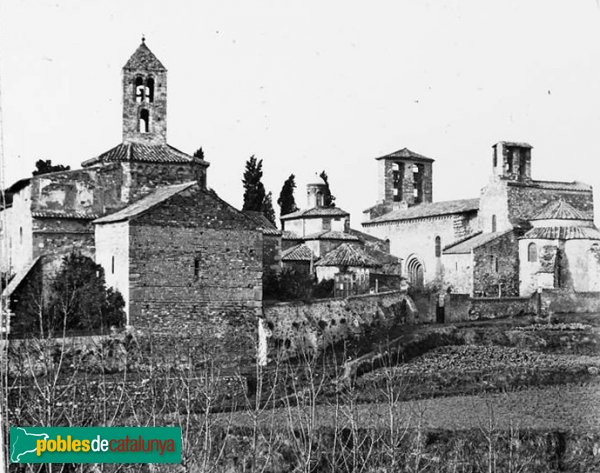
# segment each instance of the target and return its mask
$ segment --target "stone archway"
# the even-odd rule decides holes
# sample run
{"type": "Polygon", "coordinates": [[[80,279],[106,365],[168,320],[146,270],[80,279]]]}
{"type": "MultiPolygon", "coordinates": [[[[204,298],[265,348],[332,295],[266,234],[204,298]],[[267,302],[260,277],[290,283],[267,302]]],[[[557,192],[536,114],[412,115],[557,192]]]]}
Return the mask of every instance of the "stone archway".
{"type": "Polygon", "coordinates": [[[424,282],[424,269],[423,265],[420,260],[415,256],[413,255],[408,258],[405,266],[407,278],[412,287],[417,288],[423,288],[424,282]]]}

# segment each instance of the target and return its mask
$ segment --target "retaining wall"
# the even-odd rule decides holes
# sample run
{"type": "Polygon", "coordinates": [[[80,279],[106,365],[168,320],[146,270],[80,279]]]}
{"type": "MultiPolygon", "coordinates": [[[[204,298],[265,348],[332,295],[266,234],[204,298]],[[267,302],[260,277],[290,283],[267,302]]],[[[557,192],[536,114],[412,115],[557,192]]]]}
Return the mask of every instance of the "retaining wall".
{"type": "Polygon", "coordinates": [[[360,335],[369,327],[385,325],[394,325],[413,322],[416,314],[416,309],[413,302],[404,292],[392,291],[384,293],[353,296],[346,298],[328,299],[311,302],[294,302],[278,303],[264,307],[264,315],[266,323],[271,332],[271,345],[282,350],[284,354],[292,356],[304,350],[317,353],[329,345],[347,338],[360,335]]]}

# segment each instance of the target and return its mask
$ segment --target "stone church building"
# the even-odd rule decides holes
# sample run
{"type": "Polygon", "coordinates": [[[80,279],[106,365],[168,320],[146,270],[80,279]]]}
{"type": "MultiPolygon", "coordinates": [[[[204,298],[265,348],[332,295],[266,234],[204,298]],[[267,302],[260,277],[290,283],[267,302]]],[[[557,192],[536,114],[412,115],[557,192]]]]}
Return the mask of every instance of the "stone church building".
{"type": "Polygon", "coordinates": [[[493,146],[492,171],[489,182],[482,190],[479,198],[433,202],[432,160],[406,149],[379,158],[379,200],[376,205],[366,210],[363,226],[366,232],[390,242],[391,253],[404,259],[404,273],[414,287],[430,285],[473,296],[528,296],[540,289],[563,288],[581,292],[600,292],[600,233],[593,223],[593,192],[591,186],[580,182],[545,181],[532,179],[532,147],[526,143],[500,142],[493,146]]]}
{"type": "Polygon", "coordinates": [[[247,326],[238,319],[246,319],[253,327],[262,307],[263,231],[257,221],[222,201],[206,184],[208,162],[180,151],[167,143],[167,70],[143,41],[122,69],[122,143],[84,162],[81,169],[49,173],[22,180],[9,188],[13,203],[2,211],[8,225],[0,229],[9,242],[8,254],[0,255],[0,270],[12,278],[4,294],[13,298],[35,268],[50,276],[59,266],[63,256],[75,250],[94,259],[103,266],[108,284],[123,292],[129,325],[159,332],[168,330],[183,333],[195,327],[218,337],[224,338],[224,327],[236,325],[231,319],[235,317],[240,331],[247,326]]]}

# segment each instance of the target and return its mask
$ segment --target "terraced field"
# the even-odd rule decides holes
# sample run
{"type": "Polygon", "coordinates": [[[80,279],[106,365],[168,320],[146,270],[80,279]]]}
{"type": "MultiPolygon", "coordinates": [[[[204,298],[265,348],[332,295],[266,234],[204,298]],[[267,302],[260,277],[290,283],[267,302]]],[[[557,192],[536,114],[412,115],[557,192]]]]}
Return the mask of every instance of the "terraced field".
{"type": "MultiPolygon", "coordinates": [[[[492,421],[494,429],[562,430],[582,432],[600,431],[600,383],[588,383],[583,385],[566,385],[524,389],[513,392],[443,397],[413,401],[398,402],[392,406],[396,427],[422,428],[429,430],[458,430],[487,428],[492,421]]],[[[352,405],[316,405],[315,418],[319,426],[331,428],[336,422],[347,423],[354,422],[364,428],[385,428],[390,422],[390,404],[385,402],[352,405]]],[[[293,406],[264,412],[259,416],[262,422],[285,427],[291,418],[293,423],[305,422],[308,409],[293,406]]],[[[252,426],[252,416],[245,412],[237,412],[230,418],[236,426],[252,426]]],[[[229,419],[229,415],[223,415],[222,419],[229,419]]]]}

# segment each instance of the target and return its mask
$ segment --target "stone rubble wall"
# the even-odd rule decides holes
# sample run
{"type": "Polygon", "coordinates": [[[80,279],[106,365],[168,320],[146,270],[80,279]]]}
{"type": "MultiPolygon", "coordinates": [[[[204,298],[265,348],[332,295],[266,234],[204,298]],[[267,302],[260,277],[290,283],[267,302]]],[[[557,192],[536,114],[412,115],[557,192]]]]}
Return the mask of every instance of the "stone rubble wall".
{"type": "Polygon", "coordinates": [[[400,324],[412,321],[415,310],[414,304],[406,293],[397,291],[383,293],[354,296],[343,299],[327,299],[310,302],[283,302],[264,307],[263,312],[266,323],[271,332],[271,344],[288,356],[294,356],[304,351],[318,353],[331,344],[363,333],[366,328],[378,324],[400,324]]]}

